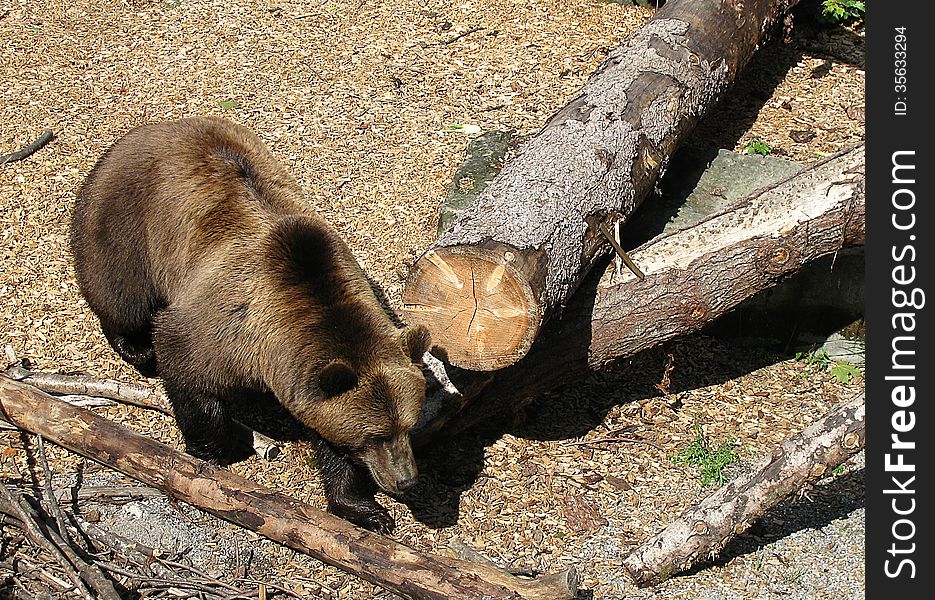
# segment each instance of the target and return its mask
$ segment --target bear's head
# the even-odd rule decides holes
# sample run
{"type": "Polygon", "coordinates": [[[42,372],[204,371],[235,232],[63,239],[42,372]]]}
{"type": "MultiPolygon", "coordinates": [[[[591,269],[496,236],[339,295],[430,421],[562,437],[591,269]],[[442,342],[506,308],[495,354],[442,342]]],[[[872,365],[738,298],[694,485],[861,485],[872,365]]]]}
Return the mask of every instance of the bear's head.
{"type": "Polygon", "coordinates": [[[376,484],[384,491],[393,494],[404,492],[415,484],[418,474],[410,439],[410,433],[420,416],[425,397],[425,379],[421,368],[423,354],[430,348],[430,335],[424,326],[401,329],[391,344],[376,345],[366,361],[356,365],[342,359],[332,359],[318,373],[316,382],[322,397],[308,413],[313,427],[328,443],[368,470],[376,484]]]}

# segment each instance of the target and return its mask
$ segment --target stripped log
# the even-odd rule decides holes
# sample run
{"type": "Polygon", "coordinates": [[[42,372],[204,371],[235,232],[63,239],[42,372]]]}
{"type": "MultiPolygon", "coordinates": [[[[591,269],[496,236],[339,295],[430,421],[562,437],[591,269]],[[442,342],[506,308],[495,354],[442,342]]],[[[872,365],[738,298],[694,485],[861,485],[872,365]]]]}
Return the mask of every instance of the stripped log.
{"type": "Polygon", "coordinates": [[[771,287],[815,259],[865,242],[864,149],[862,145],[814,165],[688,228],[653,239],[630,254],[647,274],[643,281],[625,271],[617,284],[584,290],[573,298],[562,317],[545,329],[530,354],[519,363],[493,374],[450,370],[450,379],[427,399],[427,408],[433,413],[422,425],[415,439],[421,444],[443,429],[446,436],[489,418],[493,414],[517,407],[571,379],[674,338],[698,330],[761,290],[771,287]]]}
{"type": "Polygon", "coordinates": [[[445,351],[449,363],[470,370],[496,370],[515,363],[528,352],[543,323],[560,311],[608,246],[598,227],[626,219],[647,194],[672,153],[748,61],[769,30],[798,0],[671,0],[650,21],[613,50],[581,91],[551,118],[539,132],[414,265],[403,294],[405,320],[429,327],[436,345],[445,351]]]}
{"type": "Polygon", "coordinates": [[[657,535],[640,546],[622,562],[637,584],[643,586],[655,584],[702,561],[716,556],[732,538],[746,530],[757,519],[783,499],[826,474],[863,448],[865,439],[865,409],[864,394],[860,393],[856,398],[833,409],[826,416],[787,440],[758,468],[748,474],[728,483],[698,504],[684,511],[680,517],[657,535]]]}
{"type": "MultiPolygon", "coordinates": [[[[148,388],[140,385],[109,379],[103,379],[84,374],[67,374],[35,372],[24,366],[24,361],[18,361],[8,367],[2,373],[12,379],[26,383],[44,392],[55,395],[67,402],[78,407],[107,406],[111,400],[159,412],[168,416],[174,416],[168,401],[148,388]]],[[[258,456],[266,460],[275,460],[281,453],[281,449],[275,440],[256,431],[236,419],[232,419],[235,435],[258,456]]]]}
{"type": "Polygon", "coordinates": [[[420,553],[380,535],[359,528],[335,516],[248,480],[226,469],[213,466],[80,408],[76,408],[30,386],[0,375],[0,416],[20,428],[112,468],[205,511],[305,553],[408,598],[432,600],[451,598],[571,599],[577,592],[577,577],[573,569],[556,576],[533,579],[518,578],[486,565],[420,553]]]}

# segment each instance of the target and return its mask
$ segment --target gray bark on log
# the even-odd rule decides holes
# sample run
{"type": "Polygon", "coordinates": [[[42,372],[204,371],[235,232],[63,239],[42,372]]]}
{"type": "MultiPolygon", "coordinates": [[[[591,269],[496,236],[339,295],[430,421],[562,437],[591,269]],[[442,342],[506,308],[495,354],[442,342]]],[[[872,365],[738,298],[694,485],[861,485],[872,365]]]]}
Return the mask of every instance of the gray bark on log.
{"type": "Polygon", "coordinates": [[[194,458],[85,410],[72,406],[29,386],[0,375],[0,416],[22,429],[41,436],[76,453],[106,465],[216,516],[252,530],[408,598],[434,600],[451,598],[568,599],[575,597],[578,578],[573,570],[539,579],[521,579],[486,565],[421,553],[280,493],[256,484],[230,471],[194,458]]]}
{"type": "Polygon", "coordinates": [[[641,281],[626,271],[619,283],[577,293],[561,318],[547,327],[528,356],[515,365],[492,374],[453,370],[442,375],[451,380],[427,397],[427,415],[415,439],[422,445],[443,428],[447,436],[489,418],[492,414],[516,407],[568,380],[681,335],[698,330],[759,291],[771,287],[815,259],[850,246],[863,244],[865,232],[864,213],[864,149],[863,145],[812,166],[691,227],[653,239],[630,254],[647,276],[641,281]]]}
{"type": "Polygon", "coordinates": [[[643,199],[679,144],[751,57],[766,33],[798,0],[670,0],[651,20],[612,51],[584,88],[563,107],[483,191],[453,225],[415,264],[403,294],[405,319],[426,325],[452,365],[473,370],[494,370],[513,364],[528,352],[543,323],[560,310],[607,247],[596,225],[626,219],[643,199]]]}
{"type": "Polygon", "coordinates": [[[704,560],[716,556],[733,537],[743,532],[769,509],[786,497],[821,477],[863,448],[865,437],[865,401],[862,393],[850,401],[832,410],[823,418],[784,442],[758,469],[725,485],[698,504],[688,509],[664,530],[640,546],[624,560],[623,564],[635,581],[642,586],[655,584],[704,560]]]}

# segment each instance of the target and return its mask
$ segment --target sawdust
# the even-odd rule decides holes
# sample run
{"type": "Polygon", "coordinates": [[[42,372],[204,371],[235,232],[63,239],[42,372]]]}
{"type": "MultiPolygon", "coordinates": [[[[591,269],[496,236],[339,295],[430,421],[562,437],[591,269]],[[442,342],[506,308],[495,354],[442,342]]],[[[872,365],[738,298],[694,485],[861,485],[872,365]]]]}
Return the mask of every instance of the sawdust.
{"type": "MultiPolygon", "coordinates": [[[[337,226],[369,274],[397,308],[403,279],[414,257],[434,240],[437,210],[468,141],[458,124],[532,134],[585,80],[612,47],[651,16],[645,9],[611,3],[556,1],[523,2],[476,0],[455,4],[433,0],[376,3],[363,1],[130,0],[125,2],[0,0],[0,154],[17,150],[51,127],[57,138],[32,158],[0,167],[0,343],[31,359],[37,370],[79,371],[151,385],[113,354],[78,291],[66,242],[74,192],[95,161],[114,140],[136,124],[197,114],[224,115],[254,129],[299,178],[311,203],[337,226]]],[[[619,563],[625,553],[705,494],[691,471],[668,458],[691,440],[697,422],[718,442],[731,435],[749,458],[763,453],[819,416],[860,381],[844,386],[826,375],[803,376],[803,365],[696,336],[641,355],[612,371],[558,390],[531,409],[525,422],[461,437],[424,459],[422,479],[409,506],[382,497],[398,522],[396,537],[417,549],[437,552],[457,538],[506,566],[553,572],[575,564],[595,598],[652,597],[769,597],[789,592],[799,597],[845,598],[862,593],[863,545],[827,551],[852,556],[838,586],[819,578],[792,582],[784,564],[757,569],[767,551],[784,556],[783,540],[731,554],[722,563],[643,592],[628,583],[619,563]],[[670,352],[675,358],[669,397],[656,390],[670,352]],[[645,442],[592,442],[619,430],[645,442]]],[[[743,149],[754,136],[793,159],[808,162],[852,144],[864,135],[858,110],[863,98],[862,39],[850,30],[815,37],[806,29],[790,43],[764,47],[724,102],[703,121],[692,143],[743,149]],[[808,141],[794,142],[794,130],[814,131],[808,141]]],[[[255,545],[265,557],[250,577],[293,587],[300,593],[357,599],[387,597],[385,592],[275,544],[255,545]]],[[[289,440],[276,462],[251,459],[232,467],[239,473],[321,507],[325,504],[305,443],[289,440]]],[[[150,411],[115,406],[99,413],[178,448],[182,441],[172,420],[150,411]]],[[[221,543],[239,547],[256,536],[224,525],[199,523],[222,530],[221,543]]],[[[49,450],[58,472],[69,473],[83,463],[63,450],[49,450]]],[[[3,433],[6,444],[21,446],[15,435],[3,433]]],[[[815,550],[801,547],[795,561],[815,550]]]]}

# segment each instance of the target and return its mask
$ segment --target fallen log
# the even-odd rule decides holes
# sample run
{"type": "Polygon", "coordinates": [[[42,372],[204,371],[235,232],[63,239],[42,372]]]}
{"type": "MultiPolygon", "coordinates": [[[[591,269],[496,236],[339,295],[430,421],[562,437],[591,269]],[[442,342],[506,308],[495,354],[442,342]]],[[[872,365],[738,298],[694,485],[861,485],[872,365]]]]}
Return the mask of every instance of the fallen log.
{"type": "Polygon", "coordinates": [[[450,369],[441,376],[450,379],[427,399],[428,418],[422,423],[415,441],[423,445],[444,428],[446,437],[510,408],[514,408],[568,380],[681,335],[698,330],[761,290],[771,287],[815,259],[850,246],[863,244],[865,232],[864,215],[864,149],[862,145],[813,165],[688,228],[655,238],[630,254],[647,274],[643,280],[625,271],[615,285],[599,286],[594,281],[574,297],[561,318],[546,327],[533,349],[520,363],[492,374],[450,369]]]}
{"type": "Polygon", "coordinates": [[[525,579],[513,576],[486,565],[420,553],[387,538],[367,531],[288,496],[256,484],[226,469],[213,466],[80,408],[76,408],[30,386],[0,375],[0,416],[20,428],[112,468],[216,516],[252,530],[408,598],[419,599],[462,598],[571,599],[577,592],[577,577],[573,569],[547,578],[525,579]]]}
{"type": "Polygon", "coordinates": [[[656,584],[679,572],[686,570],[698,562],[716,556],[732,538],[746,530],[753,522],[786,497],[821,477],[865,446],[865,409],[864,394],[860,393],[857,397],[829,412],[826,416],[787,440],[758,468],[748,474],[728,483],[698,504],[686,510],[660,533],[644,543],[624,560],[623,564],[638,585],[644,586],[656,584]]]}
{"type": "Polygon", "coordinates": [[[608,246],[598,227],[626,219],[649,192],[658,174],[701,116],[732,81],[770,30],[798,0],[672,0],[659,9],[651,20],[611,52],[583,89],[551,118],[423,256],[415,264],[403,292],[404,320],[429,327],[436,345],[443,348],[451,365],[473,370],[495,370],[511,365],[527,354],[542,325],[560,311],[608,246]]]}
{"type": "MultiPolygon", "coordinates": [[[[81,407],[108,405],[110,400],[157,411],[168,416],[174,416],[167,400],[157,395],[150,389],[140,385],[109,379],[103,379],[84,374],[68,374],[35,372],[26,367],[25,360],[16,362],[5,369],[2,373],[12,379],[26,383],[44,392],[55,395],[70,404],[81,407]]],[[[236,419],[232,419],[235,435],[258,456],[266,460],[275,460],[281,453],[281,449],[275,440],[256,431],[236,419]]]]}

